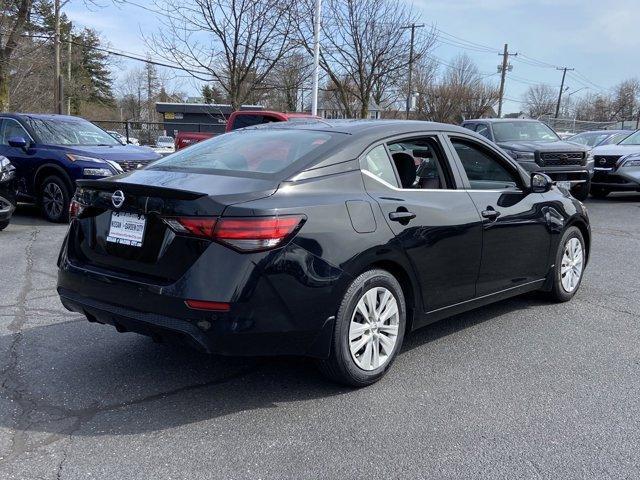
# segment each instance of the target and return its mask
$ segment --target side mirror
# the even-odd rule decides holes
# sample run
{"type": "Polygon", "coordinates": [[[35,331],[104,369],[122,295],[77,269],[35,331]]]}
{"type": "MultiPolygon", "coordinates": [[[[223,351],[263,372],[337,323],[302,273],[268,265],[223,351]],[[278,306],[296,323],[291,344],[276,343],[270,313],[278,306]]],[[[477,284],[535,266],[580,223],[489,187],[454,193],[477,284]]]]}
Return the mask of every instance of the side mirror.
{"type": "Polygon", "coordinates": [[[28,144],[27,140],[24,137],[16,136],[8,139],[8,144],[12,147],[24,149],[27,148],[28,144]]]}
{"type": "Polygon", "coordinates": [[[531,174],[531,193],[546,193],[552,188],[553,182],[550,177],[545,174],[535,172],[531,174]]]}

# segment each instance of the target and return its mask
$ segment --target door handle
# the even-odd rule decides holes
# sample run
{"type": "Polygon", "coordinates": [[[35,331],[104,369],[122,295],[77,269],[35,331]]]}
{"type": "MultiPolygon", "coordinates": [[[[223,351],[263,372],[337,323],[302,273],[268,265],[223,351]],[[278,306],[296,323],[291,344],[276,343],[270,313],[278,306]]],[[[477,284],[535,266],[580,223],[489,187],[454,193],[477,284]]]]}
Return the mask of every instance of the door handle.
{"type": "Polygon", "coordinates": [[[500,216],[500,212],[495,210],[491,207],[486,208],[488,209],[482,211],[481,213],[482,217],[486,218],[490,220],[494,220],[498,218],[500,216]]]}
{"type": "Polygon", "coordinates": [[[391,221],[406,222],[407,222],[416,217],[416,214],[412,212],[404,211],[396,211],[394,212],[390,212],[389,214],[389,218],[391,221]]]}

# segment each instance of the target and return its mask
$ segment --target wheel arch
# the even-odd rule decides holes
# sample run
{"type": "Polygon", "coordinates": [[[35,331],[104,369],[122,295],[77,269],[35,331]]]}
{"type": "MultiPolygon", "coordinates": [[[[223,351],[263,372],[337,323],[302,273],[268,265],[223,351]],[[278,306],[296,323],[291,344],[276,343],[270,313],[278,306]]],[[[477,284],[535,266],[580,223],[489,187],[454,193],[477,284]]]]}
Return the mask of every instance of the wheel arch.
{"type": "Polygon", "coordinates": [[[36,196],[39,196],[39,188],[42,181],[48,176],[55,175],[62,178],[69,190],[70,195],[74,195],[74,184],[67,172],[60,166],[54,163],[45,163],[39,167],[36,171],[33,184],[34,188],[34,192],[36,192],[36,196]]]}
{"type": "Polygon", "coordinates": [[[585,242],[586,256],[588,261],[590,257],[591,241],[591,233],[586,221],[582,218],[577,216],[571,219],[566,225],[565,230],[573,226],[577,228],[581,231],[583,238],[585,242]]]}

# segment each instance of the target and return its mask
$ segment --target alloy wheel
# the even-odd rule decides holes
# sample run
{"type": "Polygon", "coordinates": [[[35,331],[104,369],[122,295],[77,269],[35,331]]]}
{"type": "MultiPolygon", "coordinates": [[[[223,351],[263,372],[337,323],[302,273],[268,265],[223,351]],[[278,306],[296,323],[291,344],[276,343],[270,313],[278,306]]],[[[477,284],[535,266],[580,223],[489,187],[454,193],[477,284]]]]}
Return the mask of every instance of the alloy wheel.
{"type": "Polygon", "coordinates": [[[52,219],[56,219],[60,217],[63,211],[64,205],[64,197],[61,187],[55,183],[51,182],[44,186],[42,198],[43,206],[48,217],[52,219]]]}
{"type": "Polygon", "coordinates": [[[565,245],[561,265],[561,283],[563,288],[567,293],[571,293],[577,288],[582,274],[584,262],[584,256],[582,244],[578,238],[572,237],[567,242],[565,245]]]}
{"type": "Polygon", "coordinates": [[[399,328],[399,312],[396,297],[385,287],[374,287],[365,292],[359,300],[352,315],[349,330],[349,346],[351,355],[357,366],[366,371],[374,370],[384,365],[389,361],[396,345],[399,328]]]}

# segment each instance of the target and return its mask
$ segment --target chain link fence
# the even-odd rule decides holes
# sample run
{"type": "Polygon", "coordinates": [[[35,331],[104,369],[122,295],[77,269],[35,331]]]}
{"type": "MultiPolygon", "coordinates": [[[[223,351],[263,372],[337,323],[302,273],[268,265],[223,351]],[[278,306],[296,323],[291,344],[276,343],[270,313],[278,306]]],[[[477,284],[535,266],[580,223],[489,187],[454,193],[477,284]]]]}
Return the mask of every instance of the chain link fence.
{"type": "Polygon", "coordinates": [[[596,130],[628,130],[632,131],[638,129],[638,120],[615,121],[603,122],[578,120],[574,118],[556,118],[550,115],[548,116],[541,116],[539,119],[551,127],[559,134],[567,133],[577,133],[596,130]]]}

